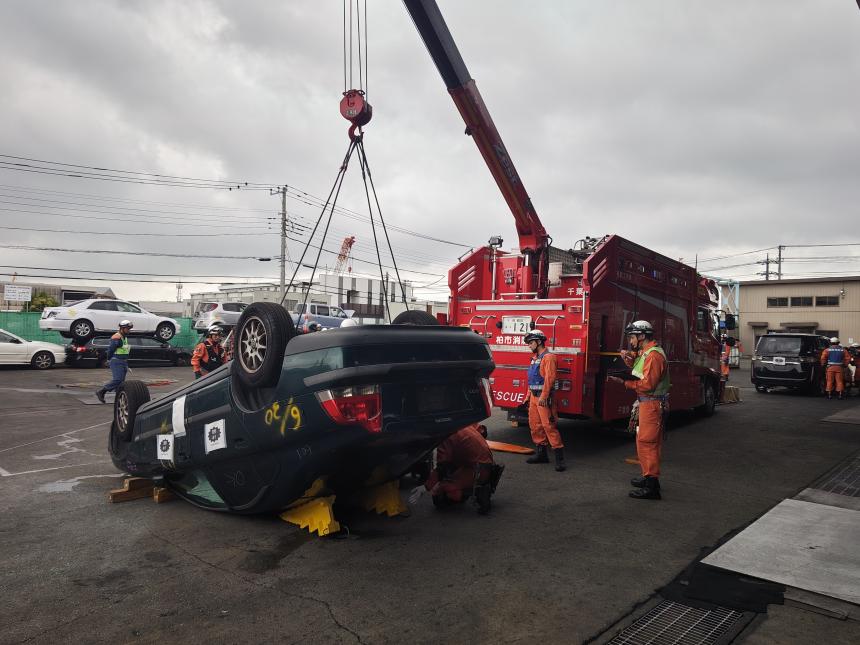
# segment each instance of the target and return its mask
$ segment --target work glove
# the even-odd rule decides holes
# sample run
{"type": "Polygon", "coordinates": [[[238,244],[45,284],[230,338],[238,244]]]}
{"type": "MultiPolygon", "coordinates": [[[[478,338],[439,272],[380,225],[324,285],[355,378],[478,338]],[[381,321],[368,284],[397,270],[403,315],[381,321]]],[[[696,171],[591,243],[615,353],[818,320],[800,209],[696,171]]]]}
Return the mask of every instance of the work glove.
{"type": "Polygon", "coordinates": [[[413,488],[408,498],[409,504],[413,505],[417,504],[425,492],[427,492],[426,488],[422,485],[413,488]]]}

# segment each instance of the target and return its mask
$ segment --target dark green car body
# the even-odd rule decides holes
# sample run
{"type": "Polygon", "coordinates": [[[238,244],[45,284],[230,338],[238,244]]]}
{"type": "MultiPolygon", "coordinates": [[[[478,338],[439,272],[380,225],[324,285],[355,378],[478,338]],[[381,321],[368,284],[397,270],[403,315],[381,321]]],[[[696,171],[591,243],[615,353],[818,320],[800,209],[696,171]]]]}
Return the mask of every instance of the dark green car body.
{"type": "Polygon", "coordinates": [[[487,342],[470,330],[456,327],[364,326],[300,335],[289,340],[276,386],[251,390],[239,383],[232,362],[185,387],[141,406],[134,416],[130,442],[112,442],[111,455],[118,469],[141,476],[162,477],[168,486],[190,502],[212,509],[243,513],[278,511],[300,500],[317,480],[323,479],[326,491],[351,491],[399,477],[450,434],[490,415],[489,378],[494,366],[487,342]],[[333,393],[378,391],[379,414],[366,424],[336,421],[322,402],[333,393]],[[159,459],[158,443],[172,438],[172,460],[159,459]]]}

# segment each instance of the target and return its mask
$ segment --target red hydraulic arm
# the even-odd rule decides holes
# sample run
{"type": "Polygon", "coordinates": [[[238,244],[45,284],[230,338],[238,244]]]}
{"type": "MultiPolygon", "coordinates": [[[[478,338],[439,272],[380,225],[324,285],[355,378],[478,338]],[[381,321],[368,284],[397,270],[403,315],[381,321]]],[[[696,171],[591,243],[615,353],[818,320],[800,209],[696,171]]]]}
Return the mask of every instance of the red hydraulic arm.
{"type": "Polygon", "coordinates": [[[454,102],[466,124],[466,134],[472,136],[504,197],[514,217],[521,251],[536,260],[539,282],[542,292],[546,282],[547,254],[550,238],[539,218],[478,90],[475,82],[471,77],[437,5],[435,0],[404,0],[404,4],[442,77],[454,102]]]}

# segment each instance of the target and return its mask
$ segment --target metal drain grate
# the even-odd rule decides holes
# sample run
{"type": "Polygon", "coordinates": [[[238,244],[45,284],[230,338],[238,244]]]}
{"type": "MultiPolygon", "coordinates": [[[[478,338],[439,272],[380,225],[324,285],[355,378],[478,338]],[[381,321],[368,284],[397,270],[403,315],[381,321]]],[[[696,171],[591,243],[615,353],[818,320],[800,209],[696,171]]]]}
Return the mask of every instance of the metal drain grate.
{"type": "Polygon", "coordinates": [[[608,645],[715,645],[726,642],[723,637],[735,634],[734,628],[744,617],[745,613],[721,607],[713,610],[695,608],[671,601],[663,601],[659,605],[627,627],[610,641],[608,645]]]}
{"type": "Polygon", "coordinates": [[[860,497],[860,459],[854,459],[833,474],[827,475],[816,483],[812,485],[812,488],[821,490],[832,493],[853,497],[860,497]]]}

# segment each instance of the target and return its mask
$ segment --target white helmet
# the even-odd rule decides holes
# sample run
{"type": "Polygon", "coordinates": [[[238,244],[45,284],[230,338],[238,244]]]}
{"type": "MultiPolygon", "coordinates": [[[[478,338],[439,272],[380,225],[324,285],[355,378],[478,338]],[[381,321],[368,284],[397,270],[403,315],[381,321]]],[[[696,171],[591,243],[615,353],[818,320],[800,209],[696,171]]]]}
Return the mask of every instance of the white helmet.
{"type": "Polygon", "coordinates": [[[839,338],[837,337],[831,337],[830,339],[830,343],[833,344],[839,344],[839,338]]]}
{"type": "Polygon", "coordinates": [[[340,326],[341,328],[348,327],[354,327],[360,325],[357,321],[352,318],[348,318],[342,322],[340,326]]]}
{"type": "Polygon", "coordinates": [[[126,327],[130,329],[133,328],[133,324],[130,320],[125,319],[121,321],[120,322],[118,326],[120,328],[126,327]]]}
{"type": "Polygon", "coordinates": [[[211,335],[216,333],[220,335],[222,334],[222,330],[221,327],[216,324],[212,324],[208,329],[207,332],[207,336],[211,335]]]}
{"type": "Polygon", "coordinates": [[[653,328],[650,322],[643,320],[639,320],[629,324],[625,330],[625,335],[642,334],[649,336],[653,336],[653,328]]]}

